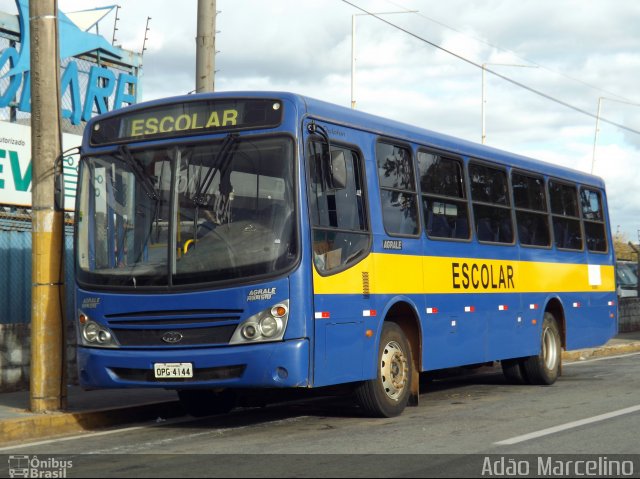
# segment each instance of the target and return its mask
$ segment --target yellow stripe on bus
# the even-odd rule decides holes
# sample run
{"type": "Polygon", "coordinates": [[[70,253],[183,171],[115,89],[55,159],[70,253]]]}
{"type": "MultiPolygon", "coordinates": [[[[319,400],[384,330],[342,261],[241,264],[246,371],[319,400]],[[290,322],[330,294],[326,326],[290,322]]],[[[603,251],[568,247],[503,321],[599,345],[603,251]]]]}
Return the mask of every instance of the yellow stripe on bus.
{"type": "Polygon", "coordinates": [[[352,268],[330,276],[322,276],[314,271],[314,290],[316,294],[363,294],[363,272],[368,274],[368,285],[370,294],[512,293],[569,292],[615,292],[615,271],[612,265],[597,265],[518,261],[443,257],[425,257],[393,254],[373,253],[352,268]]]}

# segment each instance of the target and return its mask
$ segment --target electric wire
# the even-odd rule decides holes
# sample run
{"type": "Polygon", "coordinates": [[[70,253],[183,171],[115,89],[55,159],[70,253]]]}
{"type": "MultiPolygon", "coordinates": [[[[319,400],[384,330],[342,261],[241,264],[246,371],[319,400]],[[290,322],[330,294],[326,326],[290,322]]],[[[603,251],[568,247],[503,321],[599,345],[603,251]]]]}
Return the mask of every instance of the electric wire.
{"type": "MultiPolygon", "coordinates": [[[[633,103],[633,101],[619,94],[591,84],[580,79],[571,76],[565,73],[553,69],[524,57],[513,51],[514,50],[507,49],[483,39],[469,34],[455,28],[443,22],[423,14],[422,12],[415,12],[415,15],[419,16],[428,21],[485,45],[500,51],[508,53],[512,55],[519,60],[527,63],[552,73],[563,77],[571,81],[579,83],[589,88],[615,97],[626,102],[633,103]]],[[[392,0],[385,0],[389,3],[398,8],[405,9],[408,13],[412,12],[408,8],[392,0]]]]}
{"type": "Polygon", "coordinates": [[[348,0],[341,0],[342,2],[351,6],[412,37],[448,54],[468,64],[481,69],[505,81],[550,101],[592,118],[597,119],[601,122],[609,124],[626,131],[640,135],[640,131],[610,120],[592,113],[584,109],[557,98],[540,90],[536,89],[497,72],[463,56],[441,46],[409,30],[383,18],[375,13],[369,11],[364,8],[357,5],[348,0]]]}

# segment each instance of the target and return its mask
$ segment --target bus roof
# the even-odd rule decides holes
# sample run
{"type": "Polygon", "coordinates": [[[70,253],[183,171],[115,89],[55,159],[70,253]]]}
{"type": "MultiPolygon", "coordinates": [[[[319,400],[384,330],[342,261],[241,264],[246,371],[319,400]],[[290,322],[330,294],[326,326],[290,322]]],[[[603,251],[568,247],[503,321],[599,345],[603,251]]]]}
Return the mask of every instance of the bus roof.
{"type": "Polygon", "coordinates": [[[480,160],[496,161],[512,167],[531,171],[550,176],[569,179],[582,183],[604,188],[604,179],[575,169],[557,165],[484,145],[419,127],[388,119],[307,97],[301,97],[306,104],[309,115],[353,127],[375,132],[383,136],[401,139],[480,160]]]}
{"type": "Polygon", "coordinates": [[[512,167],[562,179],[566,179],[598,187],[604,189],[604,180],[599,177],[570,168],[557,165],[473,142],[412,125],[294,93],[273,91],[232,91],[228,92],[204,93],[170,97],[137,104],[99,116],[89,122],[89,126],[97,119],[110,117],[127,112],[133,112],[137,110],[171,103],[221,98],[262,98],[285,99],[294,103],[301,115],[305,114],[314,118],[343,126],[371,132],[384,137],[394,138],[410,142],[476,159],[498,162],[512,167]]]}

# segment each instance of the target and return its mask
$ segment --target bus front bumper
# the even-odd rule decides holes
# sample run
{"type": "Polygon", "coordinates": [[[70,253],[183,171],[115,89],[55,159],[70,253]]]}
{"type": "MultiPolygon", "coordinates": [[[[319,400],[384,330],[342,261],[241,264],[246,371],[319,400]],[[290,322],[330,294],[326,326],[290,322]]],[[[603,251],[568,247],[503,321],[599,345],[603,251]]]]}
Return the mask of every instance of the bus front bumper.
{"type": "Polygon", "coordinates": [[[306,387],[310,386],[309,373],[309,343],[306,338],[281,342],[197,349],[133,350],[77,347],[77,356],[80,385],[85,388],[159,388],[174,389],[197,388],[257,388],[264,387],[273,388],[306,387]],[[154,365],[159,363],[172,364],[183,363],[192,364],[193,378],[159,379],[154,378],[154,365]]]}

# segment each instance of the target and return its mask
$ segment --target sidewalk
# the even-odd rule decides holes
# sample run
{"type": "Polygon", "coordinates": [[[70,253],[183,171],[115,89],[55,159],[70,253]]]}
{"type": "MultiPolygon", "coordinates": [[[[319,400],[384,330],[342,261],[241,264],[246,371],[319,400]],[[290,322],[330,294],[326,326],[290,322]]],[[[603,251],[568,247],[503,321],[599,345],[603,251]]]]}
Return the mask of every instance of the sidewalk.
{"type": "Polygon", "coordinates": [[[152,420],[159,418],[165,419],[185,414],[174,391],[150,389],[128,389],[86,391],[76,386],[70,386],[67,391],[67,409],[63,412],[41,413],[33,413],[28,410],[30,400],[28,391],[8,393],[0,393],[0,447],[54,436],[71,434],[121,425],[152,420]]]}
{"type": "Polygon", "coordinates": [[[594,348],[563,352],[563,361],[577,361],[615,355],[626,354],[636,352],[640,352],[640,331],[620,333],[603,346],[594,348]]]}
{"type": "MultiPolygon", "coordinates": [[[[0,393],[0,447],[48,437],[78,433],[86,431],[152,420],[159,418],[165,419],[180,416],[184,414],[174,391],[147,389],[85,391],[78,387],[69,387],[68,392],[68,406],[66,411],[43,414],[36,414],[29,411],[29,391],[10,393],[0,393]]],[[[563,353],[563,361],[577,361],[613,355],[640,352],[640,331],[620,334],[601,347],[563,353]]]]}

